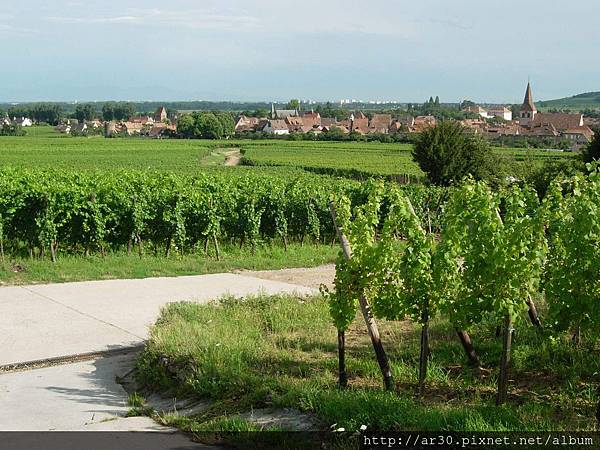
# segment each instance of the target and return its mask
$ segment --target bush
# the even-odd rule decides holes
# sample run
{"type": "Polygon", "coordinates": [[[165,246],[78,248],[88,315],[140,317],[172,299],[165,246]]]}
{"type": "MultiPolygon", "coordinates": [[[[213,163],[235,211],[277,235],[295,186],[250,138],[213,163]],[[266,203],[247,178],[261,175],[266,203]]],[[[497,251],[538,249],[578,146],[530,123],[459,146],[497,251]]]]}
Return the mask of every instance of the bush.
{"type": "Polygon", "coordinates": [[[594,130],[595,134],[594,137],[590,143],[582,153],[582,158],[584,163],[588,163],[592,162],[596,160],[600,160],[600,127],[594,130]]]}
{"type": "Polygon", "coordinates": [[[0,136],[22,136],[26,135],[26,131],[19,125],[12,125],[4,124],[0,129],[0,136]]]}
{"type": "Polygon", "coordinates": [[[492,153],[489,144],[481,138],[466,133],[464,127],[457,122],[449,121],[443,121],[435,127],[431,127],[423,131],[415,143],[412,154],[414,160],[427,175],[430,182],[437,185],[447,186],[462,179],[469,174],[476,179],[486,179],[490,178],[492,162],[492,153]]]}

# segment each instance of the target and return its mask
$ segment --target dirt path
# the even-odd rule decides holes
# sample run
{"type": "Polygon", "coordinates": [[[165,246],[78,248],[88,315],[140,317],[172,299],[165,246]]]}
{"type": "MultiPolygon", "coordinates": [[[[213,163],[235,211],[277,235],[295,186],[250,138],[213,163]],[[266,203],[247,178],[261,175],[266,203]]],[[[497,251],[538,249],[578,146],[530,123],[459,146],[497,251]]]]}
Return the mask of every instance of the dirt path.
{"type": "Polygon", "coordinates": [[[224,154],[226,157],[224,165],[227,166],[236,166],[240,164],[242,156],[240,151],[239,149],[235,149],[230,151],[224,152],[224,154]]]}
{"type": "Polygon", "coordinates": [[[321,284],[332,287],[335,274],[335,264],[330,264],[313,268],[298,268],[264,271],[237,271],[237,273],[271,281],[275,281],[309,287],[318,289],[321,284]]]}

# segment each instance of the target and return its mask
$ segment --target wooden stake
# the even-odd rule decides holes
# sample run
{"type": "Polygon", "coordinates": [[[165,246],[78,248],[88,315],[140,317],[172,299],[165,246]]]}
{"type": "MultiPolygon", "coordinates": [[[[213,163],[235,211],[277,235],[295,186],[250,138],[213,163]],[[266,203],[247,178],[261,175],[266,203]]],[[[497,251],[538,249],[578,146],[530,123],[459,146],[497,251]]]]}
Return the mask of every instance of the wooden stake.
{"type": "Polygon", "coordinates": [[[427,370],[429,354],[429,300],[425,299],[423,307],[422,318],[422,330],[421,334],[420,351],[419,380],[419,395],[421,396],[424,394],[425,382],[427,375],[427,370]]]}
{"type": "MultiPolygon", "coordinates": [[[[394,386],[393,379],[389,365],[389,362],[383,346],[375,319],[372,315],[369,303],[364,295],[359,295],[359,303],[372,343],[382,375],[386,390],[393,390],[394,386]]],[[[348,239],[342,232],[337,222],[337,216],[334,204],[330,201],[330,209],[335,229],[343,251],[344,255],[347,260],[351,260],[352,254],[351,247],[348,239]]]]}
{"type": "Polygon", "coordinates": [[[500,370],[498,382],[498,389],[496,403],[498,405],[502,405],[506,400],[508,393],[508,374],[509,370],[513,328],[512,323],[512,319],[510,315],[507,315],[505,319],[504,330],[502,355],[500,365],[500,370]]]}
{"type": "Polygon", "coordinates": [[[53,263],[56,263],[57,259],[55,243],[53,242],[50,243],[51,259],[53,263]]]}
{"type": "Polygon", "coordinates": [[[217,261],[220,261],[220,251],[218,242],[217,238],[215,234],[213,234],[213,243],[216,255],[217,261]]]}
{"type": "Polygon", "coordinates": [[[528,295],[527,304],[529,308],[528,313],[531,322],[534,326],[541,327],[541,321],[540,321],[536,306],[533,301],[530,295],[529,297],[528,295]]]}
{"type": "Polygon", "coordinates": [[[476,367],[480,367],[481,364],[472,344],[471,338],[467,332],[462,330],[456,329],[457,334],[470,363],[471,364],[476,367]]]}
{"type": "Polygon", "coordinates": [[[345,364],[345,331],[341,330],[338,330],[338,351],[339,373],[339,384],[340,388],[347,388],[347,376],[345,364]]]}

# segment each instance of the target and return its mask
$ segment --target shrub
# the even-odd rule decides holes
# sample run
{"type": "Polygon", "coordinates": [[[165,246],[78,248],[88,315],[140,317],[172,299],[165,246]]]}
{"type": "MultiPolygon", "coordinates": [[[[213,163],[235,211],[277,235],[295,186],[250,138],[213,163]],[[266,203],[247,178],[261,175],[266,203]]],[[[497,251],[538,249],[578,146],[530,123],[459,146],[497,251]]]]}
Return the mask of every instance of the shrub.
{"type": "Polygon", "coordinates": [[[412,154],[414,160],[427,175],[430,182],[437,185],[447,186],[462,179],[466,176],[471,174],[476,180],[490,178],[492,161],[491,149],[488,143],[479,137],[466,133],[464,127],[457,122],[443,121],[435,127],[431,127],[422,132],[415,144],[412,154]]]}

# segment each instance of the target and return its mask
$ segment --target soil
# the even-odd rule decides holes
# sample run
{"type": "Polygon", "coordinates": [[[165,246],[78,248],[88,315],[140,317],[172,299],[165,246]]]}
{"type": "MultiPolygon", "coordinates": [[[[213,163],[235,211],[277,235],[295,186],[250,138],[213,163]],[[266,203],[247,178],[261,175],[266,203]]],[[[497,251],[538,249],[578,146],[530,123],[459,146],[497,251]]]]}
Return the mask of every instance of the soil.
{"type": "Polygon", "coordinates": [[[227,166],[236,166],[240,164],[242,156],[240,151],[239,149],[235,149],[230,151],[224,152],[225,157],[226,157],[224,165],[227,166]]]}
{"type": "Polygon", "coordinates": [[[335,275],[335,264],[329,264],[313,268],[297,268],[276,270],[264,271],[237,271],[237,273],[263,279],[282,282],[304,286],[318,289],[322,283],[332,289],[335,275]]]}

